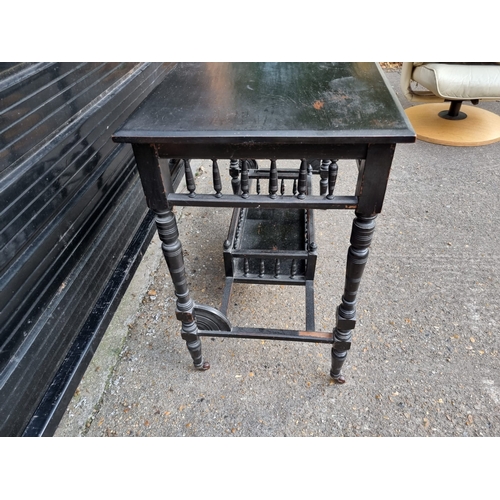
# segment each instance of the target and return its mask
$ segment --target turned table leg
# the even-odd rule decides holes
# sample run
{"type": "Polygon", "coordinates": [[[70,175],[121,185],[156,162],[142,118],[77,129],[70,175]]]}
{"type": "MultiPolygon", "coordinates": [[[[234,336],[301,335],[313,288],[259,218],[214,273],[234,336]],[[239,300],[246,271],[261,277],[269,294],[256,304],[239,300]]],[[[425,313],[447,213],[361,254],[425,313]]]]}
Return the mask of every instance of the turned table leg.
{"type": "Polygon", "coordinates": [[[342,367],[345,361],[351,344],[352,332],[356,323],[356,299],[362,275],[368,258],[369,250],[375,227],[376,216],[365,217],[358,215],[353,222],[350,243],[347,258],[345,286],[341,304],[337,307],[337,322],[334,332],[332,354],[331,377],[339,383],[344,383],[345,379],[341,372],[342,367]]]}
{"type": "Polygon", "coordinates": [[[177,299],[176,306],[176,318],[182,322],[181,336],[186,341],[187,347],[192,357],[195,368],[202,370],[206,370],[210,368],[209,363],[203,361],[201,349],[201,340],[197,334],[198,330],[195,319],[194,312],[194,303],[190,295],[188,287],[182,250],[182,246],[178,237],[178,230],[175,216],[171,210],[164,211],[166,212],[156,214],[156,223],[160,239],[162,243],[162,249],[171,277],[174,287],[177,299]]]}
{"type": "Polygon", "coordinates": [[[168,194],[174,192],[168,164],[160,162],[156,147],[145,144],[134,144],[133,148],[143,188],[149,208],[155,213],[158,232],[162,245],[163,252],[171,277],[177,298],[176,307],[176,318],[182,322],[181,334],[193,359],[194,365],[197,369],[206,370],[210,367],[208,362],[203,361],[200,340],[194,312],[195,306],[188,289],[181,243],[179,239],[179,234],[175,216],[167,200],[168,194]]]}

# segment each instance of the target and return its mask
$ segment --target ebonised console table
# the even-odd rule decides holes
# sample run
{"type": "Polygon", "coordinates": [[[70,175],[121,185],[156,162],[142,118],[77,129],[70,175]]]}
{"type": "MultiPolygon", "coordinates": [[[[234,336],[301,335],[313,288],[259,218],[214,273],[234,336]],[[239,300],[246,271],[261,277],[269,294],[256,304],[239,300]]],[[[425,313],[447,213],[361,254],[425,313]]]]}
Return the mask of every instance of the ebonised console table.
{"type": "Polygon", "coordinates": [[[132,144],[148,206],[156,215],[156,223],[177,299],[176,316],[182,325],[181,333],[197,369],[206,370],[210,365],[203,360],[200,336],[215,336],[277,339],[332,343],[331,376],[341,384],[345,381],[341,369],[349,349],[356,320],[356,297],[369,252],[377,214],[381,212],[396,144],[415,142],[415,134],[377,63],[178,63],[152,93],[113,136],[114,141],[132,144]],[[345,284],[332,332],[316,332],[310,313],[304,331],[252,328],[231,326],[226,311],[232,282],[239,276],[240,281],[272,283],[277,280],[306,286],[307,305],[312,303],[312,284],[316,247],[310,221],[313,209],[329,210],[348,209],[355,213],[347,259],[345,284]],[[228,239],[224,244],[227,284],[220,310],[195,303],[188,289],[181,245],[175,216],[171,209],[175,206],[231,207],[235,209],[228,239]],[[253,246],[238,246],[239,228],[243,216],[266,221],[267,211],[289,213],[283,220],[299,227],[302,249],[270,247],[256,250],[253,246]],[[355,159],[358,166],[358,180],[352,196],[337,196],[334,192],[339,160],[355,159]],[[212,162],[213,190],[209,193],[198,193],[190,165],[190,159],[204,159],[212,162]],[[188,193],[176,193],[172,185],[170,165],[183,163],[188,193]],[[220,160],[229,160],[230,187],[225,186],[219,165],[220,160]],[[280,179],[295,179],[291,194],[279,189],[280,179]],[[297,159],[297,169],[280,169],[279,161],[297,159]],[[315,173],[318,181],[317,195],[310,187],[315,173]],[[257,259],[256,267],[250,264],[250,258],[257,259]]]}

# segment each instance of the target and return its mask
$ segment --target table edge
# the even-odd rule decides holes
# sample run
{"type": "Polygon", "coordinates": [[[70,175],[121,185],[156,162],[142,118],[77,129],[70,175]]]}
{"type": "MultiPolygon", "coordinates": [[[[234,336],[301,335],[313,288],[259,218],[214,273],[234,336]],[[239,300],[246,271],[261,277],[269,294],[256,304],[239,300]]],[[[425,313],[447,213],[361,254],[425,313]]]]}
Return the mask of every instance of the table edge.
{"type": "Polygon", "coordinates": [[[271,144],[278,140],[280,144],[338,144],[383,143],[411,143],[416,142],[416,133],[410,129],[405,129],[397,133],[385,132],[375,132],[371,129],[353,131],[344,131],[336,134],[329,131],[314,131],[306,132],[297,130],[277,131],[260,131],[256,132],[248,131],[243,133],[231,131],[205,132],[188,132],[180,131],[167,133],[159,131],[126,131],[117,131],[112,136],[113,141],[119,143],[148,144],[155,144],[184,143],[195,142],[199,144],[207,144],[213,142],[219,143],[224,142],[239,143],[250,142],[254,143],[271,144]]]}

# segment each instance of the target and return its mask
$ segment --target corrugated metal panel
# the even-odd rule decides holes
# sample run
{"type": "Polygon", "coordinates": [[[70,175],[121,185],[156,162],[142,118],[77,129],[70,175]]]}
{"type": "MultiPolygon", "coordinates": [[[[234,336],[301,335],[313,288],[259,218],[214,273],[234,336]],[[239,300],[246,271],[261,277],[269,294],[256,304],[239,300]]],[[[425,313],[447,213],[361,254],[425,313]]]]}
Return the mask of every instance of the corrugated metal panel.
{"type": "Polygon", "coordinates": [[[0,71],[0,435],[17,435],[21,434],[111,274],[147,213],[130,147],[113,144],[109,136],[161,80],[171,65],[152,63],[24,63],[0,71]]]}

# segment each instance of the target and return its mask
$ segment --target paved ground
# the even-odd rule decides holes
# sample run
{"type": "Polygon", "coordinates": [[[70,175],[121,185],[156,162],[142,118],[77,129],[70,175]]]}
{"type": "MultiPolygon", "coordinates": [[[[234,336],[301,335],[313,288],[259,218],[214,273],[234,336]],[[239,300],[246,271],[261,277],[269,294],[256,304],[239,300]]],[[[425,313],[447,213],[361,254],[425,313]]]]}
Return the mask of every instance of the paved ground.
{"type": "MultiPolygon", "coordinates": [[[[155,237],[123,303],[56,432],[56,436],[500,436],[499,312],[500,306],[499,254],[500,143],[477,148],[453,148],[419,142],[397,148],[383,212],[379,218],[359,298],[359,320],[345,370],[347,384],[337,385],[329,379],[330,357],[328,345],[249,340],[205,338],[203,344],[205,356],[212,366],[208,372],[195,372],[175,318],[172,286],[155,237]]],[[[223,283],[222,250],[230,212],[204,213],[198,209],[187,208],[177,211],[191,289],[196,301],[218,307],[223,283]]],[[[317,328],[329,331],[334,323],[334,310],[340,299],[352,213],[316,211],[316,228],[320,256],[315,283],[317,328]]],[[[234,324],[304,327],[304,288],[238,286],[231,300],[230,318],[234,324]]],[[[353,163],[341,162],[338,195],[342,185],[348,190],[355,176],[353,163]]],[[[409,105],[400,92],[398,71],[387,74],[404,107],[409,105]]],[[[197,182],[209,182],[208,169],[201,164],[197,182]]],[[[485,103],[480,106],[500,114],[500,103],[485,103]]]]}

